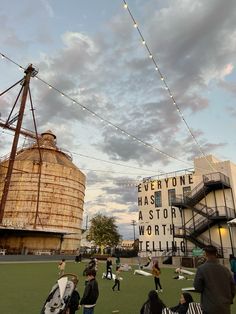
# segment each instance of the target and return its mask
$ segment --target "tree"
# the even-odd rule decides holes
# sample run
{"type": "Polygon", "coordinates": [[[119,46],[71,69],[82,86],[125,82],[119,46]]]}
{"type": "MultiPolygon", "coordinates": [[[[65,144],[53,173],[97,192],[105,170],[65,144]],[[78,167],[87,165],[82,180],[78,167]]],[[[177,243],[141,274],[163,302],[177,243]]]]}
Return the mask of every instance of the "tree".
{"type": "Polygon", "coordinates": [[[89,233],[87,237],[88,241],[94,241],[96,245],[100,246],[98,247],[105,246],[103,247],[110,246],[116,246],[119,242],[121,237],[117,230],[118,228],[115,224],[115,218],[113,217],[108,217],[104,215],[100,214],[99,214],[92,218],[91,220],[91,224],[89,229],[89,233]]]}

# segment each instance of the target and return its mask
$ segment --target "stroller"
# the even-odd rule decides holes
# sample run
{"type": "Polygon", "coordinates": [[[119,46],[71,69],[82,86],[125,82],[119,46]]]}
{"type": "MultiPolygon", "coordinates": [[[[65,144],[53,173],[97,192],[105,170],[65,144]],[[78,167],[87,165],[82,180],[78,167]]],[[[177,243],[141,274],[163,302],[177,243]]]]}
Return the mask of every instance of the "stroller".
{"type": "Polygon", "coordinates": [[[68,273],[63,275],[59,278],[57,282],[52,288],[46,300],[40,313],[41,314],[66,314],[71,297],[74,290],[78,281],[78,279],[77,275],[68,273]]]}

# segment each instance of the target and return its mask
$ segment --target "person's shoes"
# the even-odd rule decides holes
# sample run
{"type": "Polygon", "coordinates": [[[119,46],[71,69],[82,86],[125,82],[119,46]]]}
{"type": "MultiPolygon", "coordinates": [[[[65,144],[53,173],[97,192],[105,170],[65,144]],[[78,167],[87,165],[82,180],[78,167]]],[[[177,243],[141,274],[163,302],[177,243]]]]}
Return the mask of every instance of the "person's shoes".
{"type": "Polygon", "coordinates": [[[163,292],[163,289],[158,290],[161,292],[163,292]]]}

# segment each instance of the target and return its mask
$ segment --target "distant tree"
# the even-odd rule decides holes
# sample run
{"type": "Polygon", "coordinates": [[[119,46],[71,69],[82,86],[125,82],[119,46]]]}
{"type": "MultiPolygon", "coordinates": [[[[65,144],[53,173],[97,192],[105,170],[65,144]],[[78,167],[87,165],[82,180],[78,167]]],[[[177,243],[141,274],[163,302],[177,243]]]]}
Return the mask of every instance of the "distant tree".
{"type": "Polygon", "coordinates": [[[105,247],[107,246],[111,247],[116,246],[119,242],[121,237],[117,230],[118,228],[115,224],[115,218],[106,216],[101,214],[97,214],[94,218],[91,219],[91,224],[89,229],[89,233],[87,236],[87,240],[92,241],[101,248],[101,247],[105,247]]]}

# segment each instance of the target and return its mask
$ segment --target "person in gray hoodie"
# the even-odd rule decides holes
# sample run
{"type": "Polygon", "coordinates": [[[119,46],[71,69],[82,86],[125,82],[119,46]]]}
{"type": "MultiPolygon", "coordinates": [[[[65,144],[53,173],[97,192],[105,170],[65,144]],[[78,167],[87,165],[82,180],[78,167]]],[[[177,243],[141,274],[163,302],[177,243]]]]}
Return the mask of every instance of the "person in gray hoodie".
{"type": "Polygon", "coordinates": [[[220,264],[217,258],[217,248],[211,245],[207,245],[204,249],[206,257],[206,262],[198,267],[194,281],[194,287],[196,291],[201,293],[201,306],[204,314],[231,314],[230,306],[233,302],[233,299],[235,295],[235,287],[232,275],[230,271],[224,266],[220,264]]]}

